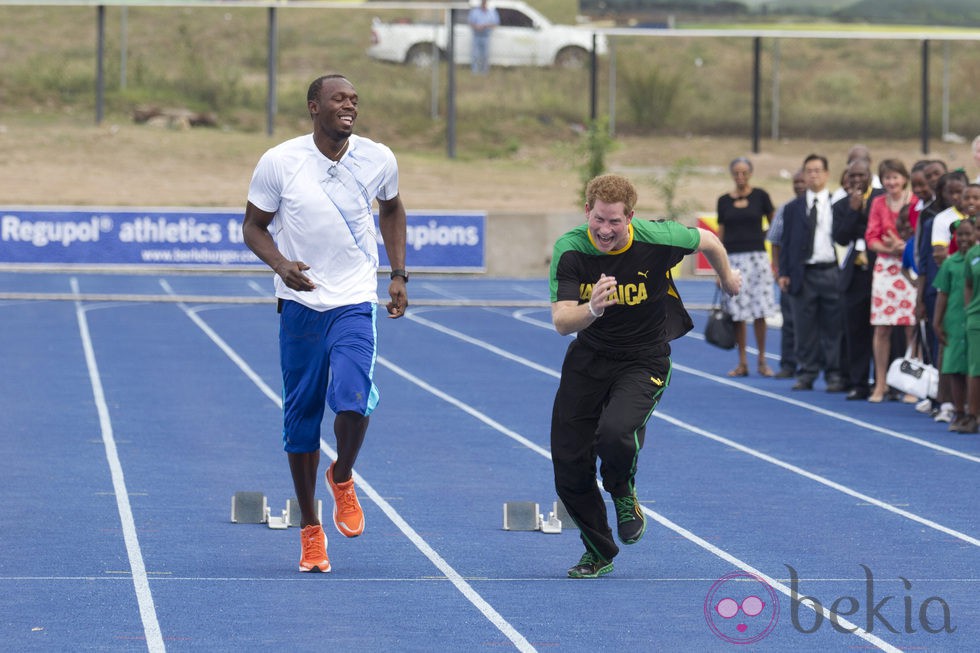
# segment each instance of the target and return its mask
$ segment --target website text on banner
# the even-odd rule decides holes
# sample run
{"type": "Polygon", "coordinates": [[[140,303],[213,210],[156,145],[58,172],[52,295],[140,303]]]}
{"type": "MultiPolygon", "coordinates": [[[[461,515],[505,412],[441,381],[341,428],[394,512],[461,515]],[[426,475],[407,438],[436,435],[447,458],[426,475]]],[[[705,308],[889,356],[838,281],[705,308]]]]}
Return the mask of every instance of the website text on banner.
{"type": "MultiPolygon", "coordinates": [[[[43,207],[0,207],[0,267],[76,265],[95,266],[135,266],[181,268],[260,269],[265,267],[244,244],[241,235],[242,211],[234,209],[43,207]]],[[[409,212],[407,219],[407,265],[410,270],[426,272],[484,272],[486,268],[485,252],[486,214],[478,212],[409,212]]],[[[388,268],[387,256],[382,244],[375,214],[375,222],[381,268],[388,268]]]]}

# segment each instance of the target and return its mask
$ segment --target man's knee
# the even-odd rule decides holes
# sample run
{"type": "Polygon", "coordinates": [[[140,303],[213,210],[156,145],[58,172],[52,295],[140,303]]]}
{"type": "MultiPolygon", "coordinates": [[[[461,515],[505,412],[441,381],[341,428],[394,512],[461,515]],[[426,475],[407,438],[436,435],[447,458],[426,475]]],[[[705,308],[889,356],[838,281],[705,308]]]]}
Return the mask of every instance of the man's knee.
{"type": "Polygon", "coordinates": [[[589,473],[580,469],[555,469],[555,487],[557,494],[561,497],[573,498],[577,496],[588,495],[596,491],[596,472],[589,473]]]}
{"type": "Polygon", "coordinates": [[[634,441],[639,434],[642,439],[642,433],[645,433],[645,425],[626,418],[620,414],[610,415],[607,413],[599,420],[597,428],[597,439],[599,443],[634,441]]]}

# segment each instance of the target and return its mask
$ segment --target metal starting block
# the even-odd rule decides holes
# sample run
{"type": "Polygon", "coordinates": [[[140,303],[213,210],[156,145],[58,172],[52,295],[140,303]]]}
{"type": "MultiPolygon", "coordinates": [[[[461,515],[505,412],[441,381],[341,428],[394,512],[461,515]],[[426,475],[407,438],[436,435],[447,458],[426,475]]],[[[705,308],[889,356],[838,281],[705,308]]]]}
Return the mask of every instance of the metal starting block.
{"type": "Polygon", "coordinates": [[[266,518],[265,522],[270,529],[284,529],[288,528],[289,524],[287,520],[288,518],[287,511],[283,509],[281,515],[272,515],[270,510],[267,506],[266,511],[266,518]]]}
{"type": "Polygon", "coordinates": [[[262,492],[239,491],[233,495],[231,503],[231,521],[234,523],[250,523],[254,524],[265,523],[269,512],[266,497],[262,492]]]}
{"type": "MultiPolygon", "coordinates": [[[[231,511],[231,521],[235,523],[258,524],[263,523],[272,529],[285,529],[289,527],[299,527],[301,520],[301,513],[296,498],[287,499],[286,507],[278,514],[273,514],[266,496],[260,492],[239,491],[232,496],[231,511]]],[[[322,500],[317,500],[317,517],[322,521],[322,500]]]]}
{"type": "Polygon", "coordinates": [[[503,529],[514,531],[540,531],[546,533],[561,533],[561,524],[555,512],[550,512],[547,521],[539,511],[539,504],[535,502],[505,502],[503,506],[503,529]]]}
{"type": "Polygon", "coordinates": [[[560,534],[562,529],[562,522],[557,516],[555,512],[550,512],[547,520],[545,521],[540,514],[539,518],[541,521],[540,526],[540,530],[542,533],[553,534],[560,534]]]}
{"type": "Polygon", "coordinates": [[[577,526],[568,513],[562,501],[558,500],[553,503],[553,513],[563,527],[569,529],[577,529],[577,526]]]}
{"type": "MultiPolygon", "coordinates": [[[[288,527],[299,527],[301,523],[301,511],[299,507],[297,499],[291,498],[287,500],[285,511],[283,511],[283,517],[288,527]]],[[[322,500],[317,499],[316,507],[318,520],[322,522],[322,500]]]]}
{"type": "Polygon", "coordinates": [[[528,531],[539,530],[540,526],[539,504],[535,502],[506,502],[503,506],[503,530],[528,531]]]}

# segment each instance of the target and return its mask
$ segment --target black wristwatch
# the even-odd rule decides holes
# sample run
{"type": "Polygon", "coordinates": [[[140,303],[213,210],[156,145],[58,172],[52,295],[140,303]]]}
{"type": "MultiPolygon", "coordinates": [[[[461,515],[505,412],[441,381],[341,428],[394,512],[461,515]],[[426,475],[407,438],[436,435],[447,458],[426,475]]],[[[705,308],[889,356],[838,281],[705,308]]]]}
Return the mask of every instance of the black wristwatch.
{"type": "Polygon", "coordinates": [[[390,275],[390,277],[393,281],[395,277],[402,277],[407,284],[409,276],[405,269],[392,269],[390,275]]]}

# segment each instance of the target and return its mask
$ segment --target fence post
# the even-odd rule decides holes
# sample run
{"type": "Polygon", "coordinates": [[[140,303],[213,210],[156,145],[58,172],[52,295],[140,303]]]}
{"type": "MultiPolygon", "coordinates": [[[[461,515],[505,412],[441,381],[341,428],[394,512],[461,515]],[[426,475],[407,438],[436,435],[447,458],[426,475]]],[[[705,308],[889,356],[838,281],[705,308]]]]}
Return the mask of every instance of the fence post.
{"type": "Polygon", "coordinates": [[[97,33],[96,76],[96,125],[102,125],[104,114],[105,74],[104,67],[105,45],[105,23],[106,9],[104,5],[97,6],[97,33]]]}
{"type": "Polygon", "coordinates": [[[608,45],[609,65],[608,94],[609,130],[608,134],[610,138],[614,138],[616,129],[616,86],[617,82],[616,55],[615,43],[614,39],[608,39],[608,45]]]}
{"type": "Polygon", "coordinates": [[[760,122],[761,118],[760,103],[761,71],[760,72],[761,60],[761,37],[757,36],[753,40],[753,86],[752,109],[752,152],[757,154],[760,150],[759,142],[760,140],[760,122]]]}
{"type": "Polygon", "coordinates": [[[451,159],[456,159],[456,115],[455,44],[455,23],[456,9],[449,8],[448,13],[447,38],[447,142],[447,156],[451,159]]]}
{"type": "Polygon", "coordinates": [[[773,42],[772,67],[772,98],[771,121],[771,138],[774,142],[779,140],[780,90],[780,41],[777,37],[773,42]]]}
{"type": "Polygon", "coordinates": [[[267,135],[272,136],[274,132],[277,100],[277,62],[278,40],[278,16],[276,7],[270,7],[268,11],[268,24],[267,89],[266,109],[267,113],[267,135]]]}
{"type": "Polygon", "coordinates": [[[922,41],[922,77],[921,100],[922,105],[921,112],[921,136],[922,154],[929,154],[929,42],[927,39],[922,41]]]}
{"type": "Polygon", "coordinates": [[[592,35],[592,46],[590,54],[590,119],[594,122],[597,118],[598,90],[598,64],[596,48],[597,48],[597,34],[593,30],[592,35]]]}

